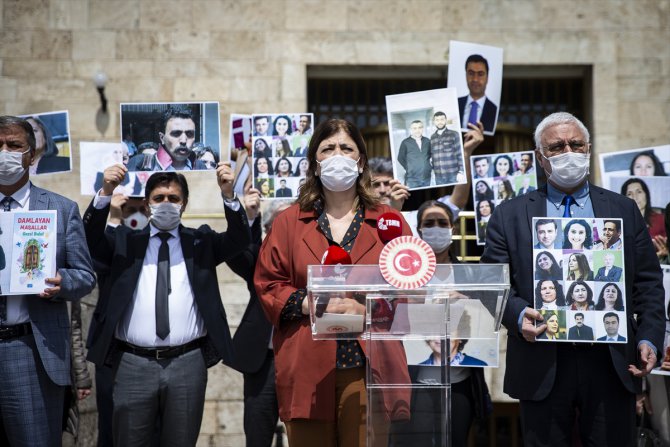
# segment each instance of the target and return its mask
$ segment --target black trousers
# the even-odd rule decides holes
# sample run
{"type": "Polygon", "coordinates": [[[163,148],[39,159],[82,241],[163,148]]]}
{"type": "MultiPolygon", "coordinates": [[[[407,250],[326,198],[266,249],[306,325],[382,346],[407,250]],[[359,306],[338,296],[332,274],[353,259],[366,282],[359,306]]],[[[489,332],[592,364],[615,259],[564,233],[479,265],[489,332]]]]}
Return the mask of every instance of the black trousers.
{"type": "Polygon", "coordinates": [[[244,374],[244,428],[246,440],[246,447],[271,447],[278,420],[278,403],[275,388],[274,354],[272,350],[268,350],[266,358],[260,370],[253,374],[244,374]]]}
{"type": "Polygon", "coordinates": [[[624,387],[614,368],[608,346],[604,344],[583,344],[561,343],[557,348],[557,370],[553,389],[543,401],[530,401],[524,400],[520,401],[521,421],[525,446],[563,446],[570,447],[574,426],[577,419],[578,433],[583,447],[624,447],[633,445],[635,421],[635,396],[624,387]]]}

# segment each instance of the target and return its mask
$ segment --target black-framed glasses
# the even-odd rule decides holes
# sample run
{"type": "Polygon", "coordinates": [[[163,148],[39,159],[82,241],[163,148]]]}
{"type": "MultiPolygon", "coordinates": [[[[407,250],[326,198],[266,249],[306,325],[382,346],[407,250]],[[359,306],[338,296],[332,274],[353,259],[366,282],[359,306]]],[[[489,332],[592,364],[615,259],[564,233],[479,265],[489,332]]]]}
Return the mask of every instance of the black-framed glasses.
{"type": "Polygon", "coordinates": [[[565,152],[565,147],[569,146],[571,151],[574,152],[584,154],[588,152],[588,143],[584,141],[580,140],[571,140],[567,141],[562,141],[556,142],[546,146],[542,147],[550,156],[555,155],[561,154],[565,152]]]}

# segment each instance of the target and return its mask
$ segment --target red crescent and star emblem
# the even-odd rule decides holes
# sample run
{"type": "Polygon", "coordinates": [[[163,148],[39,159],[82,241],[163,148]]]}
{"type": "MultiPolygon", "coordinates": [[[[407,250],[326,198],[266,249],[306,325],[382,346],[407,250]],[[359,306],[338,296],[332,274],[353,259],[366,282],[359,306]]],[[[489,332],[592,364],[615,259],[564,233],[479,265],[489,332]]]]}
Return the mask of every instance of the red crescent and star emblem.
{"type": "Polygon", "coordinates": [[[379,260],[380,270],[385,280],[395,287],[403,289],[414,289],[419,288],[429,282],[435,272],[436,264],[436,258],[432,249],[426,242],[419,238],[411,236],[401,236],[390,241],[381,252],[379,260]]]}

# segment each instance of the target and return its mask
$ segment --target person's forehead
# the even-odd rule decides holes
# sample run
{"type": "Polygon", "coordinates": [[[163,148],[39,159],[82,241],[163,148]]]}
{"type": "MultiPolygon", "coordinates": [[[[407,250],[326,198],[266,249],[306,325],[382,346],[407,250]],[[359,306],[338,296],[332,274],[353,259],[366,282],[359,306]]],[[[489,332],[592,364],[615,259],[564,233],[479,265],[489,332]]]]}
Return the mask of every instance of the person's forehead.
{"type": "Polygon", "coordinates": [[[604,224],[604,228],[609,229],[616,229],[616,225],[612,222],[607,222],[604,224]]]}
{"type": "Polygon", "coordinates": [[[0,129],[0,138],[4,140],[10,139],[14,141],[27,142],[27,135],[25,131],[21,128],[15,125],[11,125],[0,129]]]}
{"type": "Polygon", "coordinates": [[[548,140],[571,139],[580,139],[584,140],[585,136],[581,130],[576,123],[559,123],[546,128],[542,134],[541,140],[548,140]]]}
{"type": "Polygon", "coordinates": [[[175,129],[184,130],[195,129],[195,124],[193,120],[189,118],[183,118],[175,117],[168,120],[166,124],[166,129],[171,130],[177,130],[175,129]]]}
{"type": "Polygon", "coordinates": [[[480,163],[479,164],[483,163],[488,164],[488,159],[484,158],[483,159],[479,159],[475,161],[475,165],[476,164],[480,163]]]}
{"type": "Polygon", "coordinates": [[[554,230],[555,228],[555,224],[553,223],[546,223],[542,224],[539,224],[538,226],[538,230],[554,230]]]}
{"type": "Polygon", "coordinates": [[[392,179],[393,178],[391,174],[379,172],[372,172],[372,180],[375,181],[388,181],[392,179]]]}
{"type": "Polygon", "coordinates": [[[472,61],[467,64],[466,70],[482,71],[486,71],[486,67],[484,63],[482,62],[476,61],[472,61]]]}

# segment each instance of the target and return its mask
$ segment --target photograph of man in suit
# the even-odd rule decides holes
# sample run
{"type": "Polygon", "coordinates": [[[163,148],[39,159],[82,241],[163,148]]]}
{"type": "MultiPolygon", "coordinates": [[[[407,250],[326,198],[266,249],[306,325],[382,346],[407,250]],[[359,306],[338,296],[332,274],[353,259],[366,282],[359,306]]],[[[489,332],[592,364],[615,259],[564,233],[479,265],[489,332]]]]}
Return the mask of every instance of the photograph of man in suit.
{"type": "Polygon", "coordinates": [[[594,334],[592,328],[584,324],[584,314],[580,312],[574,313],[575,325],[569,328],[568,335],[568,340],[588,340],[590,341],[594,340],[594,334]]]}
{"type": "Polygon", "coordinates": [[[281,179],[279,182],[279,187],[275,192],[275,197],[280,198],[289,198],[293,196],[293,193],[291,189],[287,187],[287,183],[285,179],[281,179]]]}
{"type": "Polygon", "coordinates": [[[620,250],[622,245],[621,237],[621,225],[619,220],[605,220],[603,223],[602,235],[600,237],[600,241],[594,245],[594,250],[620,250]]]}
{"type": "Polygon", "coordinates": [[[533,248],[540,249],[549,249],[560,248],[560,245],[556,243],[557,233],[557,222],[553,219],[538,219],[535,224],[536,236],[538,241],[533,248]]]}
{"type": "Polygon", "coordinates": [[[531,175],[523,176],[521,188],[519,188],[519,190],[517,194],[518,195],[526,194],[535,190],[537,189],[535,187],[531,185],[531,175]]]}
{"type": "Polygon", "coordinates": [[[485,94],[488,81],[489,69],[488,61],[482,56],[478,54],[473,54],[468,57],[465,64],[467,87],[468,85],[469,95],[458,98],[459,110],[461,118],[461,127],[465,129],[468,123],[476,125],[477,121],[483,122],[485,132],[493,132],[495,128],[495,123],[497,115],[497,105],[487,98],[485,94]]]}
{"type": "Polygon", "coordinates": [[[534,173],[533,160],[533,155],[529,153],[523,153],[520,157],[519,169],[513,175],[523,175],[527,174],[534,173]]]}
{"type": "Polygon", "coordinates": [[[398,154],[398,161],[405,171],[405,183],[409,188],[424,187],[430,186],[432,168],[431,161],[431,147],[429,138],[423,136],[424,125],[421,120],[414,120],[410,125],[410,136],[404,139],[401,143],[398,154]]]}
{"type": "Polygon", "coordinates": [[[219,163],[216,174],[223,201],[227,225],[227,232],[216,232],[206,225],[196,228],[181,226],[181,216],[188,204],[189,192],[185,176],[174,171],[153,174],[146,183],[145,200],[150,209],[150,224],[141,231],[133,230],[123,225],[106,225],[112,192],[126,174],[125,166],[116,165],[106,169],[103,186],[86,211],[88,242],[96,262],[107,271],[107,279],[94,314],[95,331],[90,336],[89,360],[99,366],[109,364],[115,369],[112,428],[116,446],[149,446],[157,421],[160,427],[160,445],[195,446],[198,437],[203,413],[208,368],[223,359],[224,363],[231,364],[233,351],[230,333],[219,290],[216,267],[244,250],[251,240],[245,212],[233,191],[234,174],[228,163],[219,163]]]}
{"type": "Polygon", "coordinates": [[[257,137],[262,136],[271,136],[271,132],[269,130],[269,124],[270,116],[254,116],[254,131],[253,136],[257,137]]]}
{"type": "Polygon", "coordinates": [[[0,384],[0,411],[6,439],[10,445],[33,446],[61,446],[64,398],[67,387],[71,385],[71,353],[68,309],[66,302],[79,300],[93,289],[95,280],[89,252],[85,244],[83,225],[76,203],[64,197],[31,184],[28,169],[35,155],[35,138],[33,128],[26,120],[11,116],[0,116],[0,212],[13,211],[57,210],[57,244],[55,277],[46,279],[45,289],[36,295],[0,296],[0,366],[0,384]]]}
{"type": "Polygon", "coordinates": [[[618,334],[619,326],[619,315],[613,312],[607,312],[603,317],[603,324],[607,335],[598,338],[598,341],[626,341],[626,338],[618,334]]]}
{"type": "Polygon", "coordinates": [[[635,432],[635,395],[641,391],[641,378],[649,373],[658,361],[657,350],[662,348],[665,325],[662,274],[645,222],[634,201],[613,192],[597,187],[588,181],[591,148],[588,129],[574,115],[559,111],[543,119],[535,130],[536,159],[548,178],[548,186],[500,204],[495,210],[488,224],[486,246],[481,260],[485,263],[508,263],[512,272],[510,293],[502,320],[508,331],[507,353],[504,392],[519,400],[524,442],[526,446],[571,445],[575,434],[583,445],[633,445],[635,432]],[[625,253],[625,307],[628,315],[637,314],[637,329],[632,328],[632,318],[626,320],[627,332],[631,337],[627,344],[553,343],[535,343],[535,339],[547,329],[540,312],[533,308],[533,259],[532,221],[533,217],[560,218],[565,215],[584,219],[601,218],[617,218],[623,221],[625,253]],[[547,433],[551,433],[551,442],[547,443],[547,433]]]}
{"type": "Polygon", "coordinates": [[[475,170],[475,174],[474,179],[480,179],[487,178],[491,177],[490,172],[490,161],[489,157],[481,157],[475,159],[473,163],[475,170]]]}
{"type": "Polygon", "coordinates": [[[622,268],[614,265],[614,255],[611,253],[606,253],[603,258],[605,266],[599,268],[595,278],[596,281],[617,282],[621,281],[622,272],[622,268]]]}

